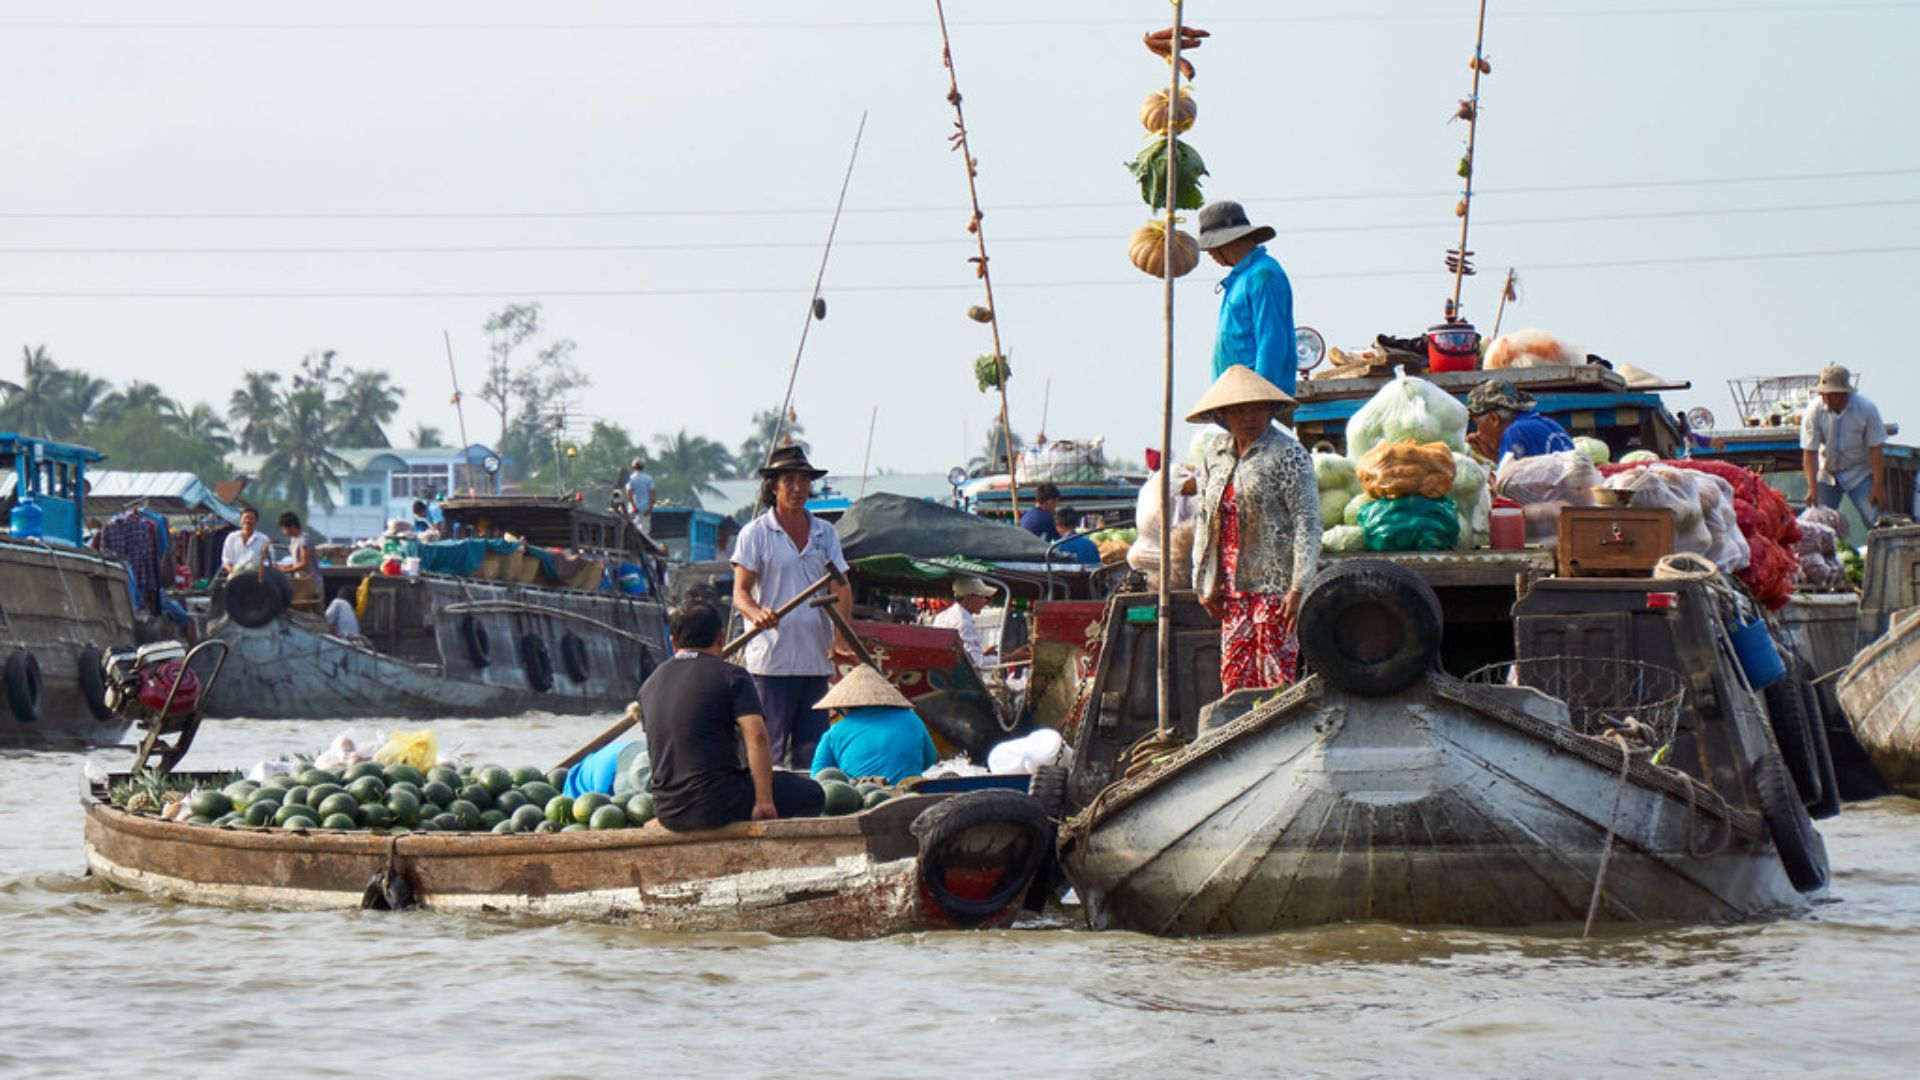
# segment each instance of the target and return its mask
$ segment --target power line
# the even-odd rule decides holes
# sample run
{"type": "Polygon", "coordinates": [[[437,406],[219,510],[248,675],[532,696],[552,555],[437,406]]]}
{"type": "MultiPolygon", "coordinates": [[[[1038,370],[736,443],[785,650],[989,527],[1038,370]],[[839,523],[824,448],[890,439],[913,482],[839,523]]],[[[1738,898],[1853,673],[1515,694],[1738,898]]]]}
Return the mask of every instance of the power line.
{"type": "MultiPolygon", "coordinates": [[[[818,208],[648,209],[521,211],[379,211],[357,212],[295,211],[0,211],[0,220],[116,220],[187,221],[210,220],[260,221],[279,220],[515,220],[686,217],[744,217],[820,215],[830,211],[818,208]]],[[[1920,168],[1887,169],[1654,180],[1627,180],[1574,184],[1491,187],[1478,189],[1477,194],[1538,194],[1884,178],[1920,175],[1920,168]]],[[[1453,188],[1437,187],[1419,190],[1384,192],[1299,193],[1247,197],[1244,202],[1261,204],[1445,198],[1455,193],[1453,188]]],[[[989,207],[990,212],[1126,208],[1139,206],[1138,200],[1005,204],[989,207]]],[[[848,207],[848,214],[954,213],[954,204],[848,207]]]]}
{"type": "MultiPolygon", "coordinates": [[[[112,291],[0,290],[0,299],[215,300],[307,300],[595,298],[791,295],[804,292],[791,287],[726,287],[607,288],[542,290],[338,291],[286,292],[260,291],[112,291]]],[[[1920,245],[1735,254],[1639,258],[1596,261],[1523,264],[1527,272],[1628,268],[1910,254],[1920,252],[1920,245]]],[[[841,286],[831,291],[835,294],[926,292],[968,290],[976,286],[963,280],[950,283],[895,283],[841,286]]],[[[1300,281],[1310,281],[1426,276],[1441,277],[1437,268],[1341,271],[1295,275],[1300,281]]],[[[1013,282],[1004,287],[1012,289],[1104,288],[1142,285],[1141,277],[1105,280],[1013,282]]]]}
{"type": "MultiPolygon", "coordinates": [[[[533,244],[219,247],[201,246],[0,246],[0,255],[115,256],[183,256],[465,255],[478,254],[618,254],[622,253],[808,249],[819,246],[815,242],[757,240],[582,244],[533,244]]],[[[1831,203],[1809,203],[1746,207],[1728,207],[1497,219],[1481,222],[1486,227],[1509,227],[1818,212],[1920,206],[1920,198],[1831,203]]],[[[1428,230],[1444,225],[1438,218],[1429,221],[1316,226],[1288,226],[1286,236],[1428,230]]],[[[967,239],[951,237],[894,237],[840,241],[844,247],[907,247],[966,246],[967,239]]],[[[1014,236],[1004,237],[1003,243],[1116,243],[1111,233],[1014,236]]]]}

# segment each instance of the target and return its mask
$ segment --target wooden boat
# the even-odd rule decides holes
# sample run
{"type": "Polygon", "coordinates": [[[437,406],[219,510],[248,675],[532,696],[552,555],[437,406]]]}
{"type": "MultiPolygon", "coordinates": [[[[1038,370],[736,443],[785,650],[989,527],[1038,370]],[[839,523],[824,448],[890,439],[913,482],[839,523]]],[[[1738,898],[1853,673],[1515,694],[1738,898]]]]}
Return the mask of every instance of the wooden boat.
{"type": "Polygon", "coordinates": [[[1886,632],[1865,647],[1837,680],[1837,695],[1861,745],[1886,781],[1900,794],[1920,798],[1920,608],[1909,608],[1892,616],[1886,632]]]}
{"type": "MultiPolygon", "coordinates": [[[[1626,683],[1643,696],[1608,706],[1582,701],[1573,680],[1624,662],[1606,657],[1575,660],[1557,698],[1515,664],[1516,685],[1475,685],[1435,670],[1440,615],[1431,591],[1410,570],[1377,560],[1350,560],[1316,577],[1301,610],[1302,649],[1316,674],[1282,693],[1242,691],[1204,713],[1184,747],[1150,746],[1145,761],[1096,795],[1061,831],[1059,858],[1095,925],[1160,934],[1238,933],[1374,919],[1417,925],[1537,926],[1595,918],[1617,921],[1726,921],[1801,908],[1827,881],[1825,852],[1772,742],[1761,700],[1729,663],[1688,583],[1659,583],[1678,592],[1671,623],[1706,640],[1706,659],[1657,695],[1640,676],[1626,683]],[[1643,724],[1670,706],[1673,728],[1655,738],[1671,765],[1657,765],[1623,733],[1616,742],[1593,734],[1596,717],[1636,715],[1643,724]]],[[[1564,635],[1580,631],[1582,620],[1558,614],[1541,622],[1564,635]]],[[[1670,641],[1666,655],[1692,661],[1696,637],[1670,641]]],[[[1082,731],[1081,750],[1095,744],[1106,718],[1096,715],[1082,731]]],[[[1609,611],[1594,618],[1616,634],[1636,628],[1609,611]]],[[[1611,582],[1623,594],[1637,588],[1643,606],[1649,583],[1611,582]]]]}
{"type": "Polygon", "coordinates": [[[109,745],[119,742],[129,725],[107,708],[101,662],[102,648],[137,641],[138,631],[126,565],[81,547],[81,515],[77,494],[85,490],[88,467],[102,458],[93,450],[10,434],[0,434],[0,466],[8,486],[0,492],[0,509],[26,508],[40,523],[32,538],[0,539],[0,665],[0,746],[60,746],[109,745]]]}
{"type": "Polygon", "coordinates": [[[357,582],[361,640],[337,638],[310,605],[295,604],[285,578],[274,570],[239,575],[217,590],[209,635],[230,644],[230,667],[207,702],[211,716],[279,719],[393,717],[416,719],[513,715],[529,711],[585,713],[622,708],[650,671],[670,654],[658,584],[641,596],[603,588],[600,561],[583,560],[571,583],[554,578],[554,559],[541,545],[644,563],[651,558],[648,542],[616,515],[588,509],[569,499],[471,499],[445,503],[450,529],[475,534],[423,554],[445,556],[466,571],[387,576],[356,567],[327,570],[326,590],[357,582]],[[505,527],[534,547],[485,539],[505,527]]]}
{"type": "Polygon", "coordinates": [[[321,911],[417,906],[444,912],[507,912],[681,931],[744,931],[857,938],[917,930],[1002,925],[1017,915],[1043,862],[1052,829],[1034,798],[1010,791],[904,795],[852,816],[742,823],[704,832],[676,833],[659,827],[575,833],[523,834],[247,829],[164,821],[115,807],[106,796],[117,776],[82,784],[85,855],[89,874],[121,887],[198,904],[321,911]]]}

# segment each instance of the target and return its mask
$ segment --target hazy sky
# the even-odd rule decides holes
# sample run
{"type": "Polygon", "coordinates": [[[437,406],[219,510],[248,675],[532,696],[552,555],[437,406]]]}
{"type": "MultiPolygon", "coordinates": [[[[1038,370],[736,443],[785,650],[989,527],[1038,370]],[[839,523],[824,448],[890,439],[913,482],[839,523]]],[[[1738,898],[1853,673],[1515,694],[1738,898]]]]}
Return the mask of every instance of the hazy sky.
{"type": "MultiPolygon", "coordinates": [[[[539,300],[593,381],[579,409],[648,437],[681,427],[737,444],[752,412],[778,404],[857,122],[870,113],[825,287],[830,317],[813,327],[796,406],[823,464],[856,472],[876,405],[875,465],[941,472],[978,447],[993,408],[971,373],[989,338],[964,312],[978,301],[932,0],[632,2],[0,3],[6,166],[0,178],[0,377],[14,377],[23,343],[118,383],[138,377],[221,407],[244,369],[291,370],[305,351],[332,347],[346,364],[387,370],[408,392],[395,437],[422,421],[456,432],[441,332],[450,331],[464,387],[478,389],[487,313],[512,300],[539,300]]],[[[1608,357],[1695,382],[1678,401],[1732,414],[1726,379],[1854,363],[1889,420],[1920,424],[1920,383],[1905,343],[1920,263],[1920,148],[1914,140],[1920,3],[1795,0],[1491,0],[1473,243],[1483,275],[1469,282],[1466,314],[1488,328],[1503,268],[1518,266],[1525,294],[1505,325],[1548,328],[1608,357]]],[[[1215,34],[1193,57],[1208,197],[1237,197],[1281,235],[1270,248],[1293,276],[1297,318],[1340,346],[1420,331],[1440,317],[1464,129],[1447,121],[1469,84],[1475,5],[1469,0],[1198,0],[1188,19],[1215,34]]],[[[1126,238],[1147,216],[1123,164],[1143,145],[1137,105],[1166,75],[1138,38],[1170,20],[1164,0],[951,0],[946,7],[976,152],[1019,432],[1045,425],[1052,437],[1102,436],[1132,459],[1158,430],[1161,323],[1159,286],[1126,262],[1126,238]]],[[[1180,283],[1178,402],[1206,389],[1220,270],[1208,264],[1180,283]]],[[[470,400],[466,424],[477,441],[490,429],[485,408],[470,400]]]]}

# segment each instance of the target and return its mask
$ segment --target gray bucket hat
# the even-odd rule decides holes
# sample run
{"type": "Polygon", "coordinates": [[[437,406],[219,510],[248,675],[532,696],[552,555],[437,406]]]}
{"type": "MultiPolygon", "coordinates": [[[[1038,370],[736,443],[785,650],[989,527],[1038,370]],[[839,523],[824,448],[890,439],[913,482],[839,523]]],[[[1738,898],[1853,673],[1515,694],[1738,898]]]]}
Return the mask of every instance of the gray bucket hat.
{"type": "Polygon", "coordinates": [[[1255,243],[1264,243],[1273,239],[1277,234],[1272,227],[1252,225],[1242,205],[1238,202],[1222,200],[1207,204],[1199,211],[1198,220],[1199,235],[1197,244],[1201,250],[1212,250],[1243,237],[1252,236],[1255,243]]]}

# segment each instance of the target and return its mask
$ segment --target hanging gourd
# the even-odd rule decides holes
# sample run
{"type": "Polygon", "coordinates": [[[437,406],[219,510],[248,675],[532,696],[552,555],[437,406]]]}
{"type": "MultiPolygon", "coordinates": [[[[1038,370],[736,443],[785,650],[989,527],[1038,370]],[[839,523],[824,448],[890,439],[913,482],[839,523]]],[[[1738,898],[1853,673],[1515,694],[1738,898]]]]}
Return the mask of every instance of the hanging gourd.
{"type": "MultiPolygon", "coordinates": [[[[1137,268],[1154,277],[1165,277],[1166,234],[1164,221],[1156,219],[1149,222],[1134,233],[1129,244],[1129,257],[1137,268]]],[[[1183,230],[1175,229],[1173,236],[1173,277],[1185,276],[1197,267],[1199,260],[1199,248],[1195,238],[1183,230]]]]}
{"type": "Polygon", "coordinates": [[[1170,114],[1175,134],[1185,133],[1193,124],[1197,116],[1197,105],[1191,95],[1185,88],[1180,88],[1174,108],[1169,108],[1167,90],[1163,89],[1150,92],[1143,101],[1140,111],[1140,118],[1144,128],[1151,134],[1163,138],[1167,134],[1170,114]]]}

